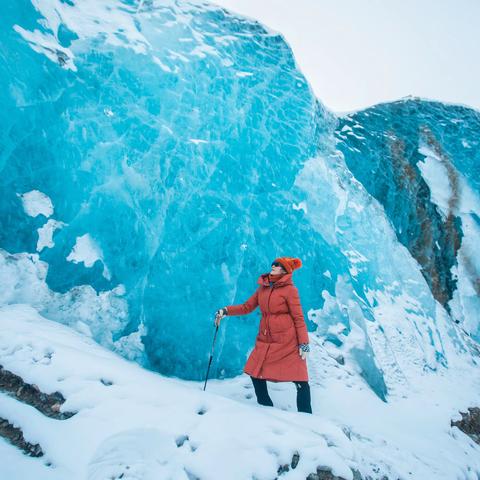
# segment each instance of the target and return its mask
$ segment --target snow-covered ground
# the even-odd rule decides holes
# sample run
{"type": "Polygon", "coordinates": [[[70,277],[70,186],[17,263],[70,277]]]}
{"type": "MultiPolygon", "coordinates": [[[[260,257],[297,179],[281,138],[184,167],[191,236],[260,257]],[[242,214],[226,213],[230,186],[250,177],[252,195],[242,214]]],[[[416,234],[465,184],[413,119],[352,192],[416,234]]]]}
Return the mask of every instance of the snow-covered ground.
{"type": "Polygon", "coordinates": [[[455,362],[455,368],[419,373],[417,384],[405,389],[405,394],[382,402],[361,379],[346,358],[345,365],[339,363],[316,341],[309,361],[314,415],[296,413],[294,384],[269,384],[275,408],[257,406],[249,378],[243,375],[230,380],[211,380],[205,393],[200,383],[167,378],[144,369],[99,346],[89,338],[65,326],[42,317],[32,306],[16,304],[0,307],[0,365],[48,393],[59,391],[67,398],[61,410],[79,412],[67,420],[52,419],[4,394],[0,393],[0,416],[21,428],[27,441],[40,444],[46,455],[37,459],[27,457],[4,440],[0,440],[0,478],[12,480],[89,480],[124,479],[161,480],[270,479],[276,478],[279,466],[290,463],[295,451],[300,455],[299,465],[280,476],[286,479],[304,479],[319,466],[331,467],[334,473],[350,480],[355,469],[364,476],[427,480],[477,479],[480,472],[480,447],[449,422],[479,398],[480,380],[469,360],[455,362]]]}

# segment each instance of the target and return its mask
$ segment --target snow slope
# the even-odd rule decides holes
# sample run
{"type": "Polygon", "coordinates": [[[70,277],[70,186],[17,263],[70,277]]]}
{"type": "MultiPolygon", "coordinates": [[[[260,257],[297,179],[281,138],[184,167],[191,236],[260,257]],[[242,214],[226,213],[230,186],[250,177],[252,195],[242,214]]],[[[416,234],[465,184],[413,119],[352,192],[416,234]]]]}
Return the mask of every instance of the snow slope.
{"type": "Polygon", "coordinates": [[[45,456],[38,459],[28,458],[0,439],[0,478],[45,480],[84,479],[92,480],[123,479],[161,480],[274,479],[280,465],[289,464],[295,451],[301,456],[298,466],[281,475],[286,479],[304,479],[319,466],[329,467],[336,475],[352,480],[354,470],[364,476],[430,480],[474,479],[480,472],[480,447],[456,428],[450,428],[450,419],[478,398],[480,382],[466,359],[457,363],[457,368],[434,374],[427,371],[420,373],[409,394],[384,404],[356,375],[348,358],[342,366],[319,343],[314,347],[310,361],[314,416],[294,411],[294,387],[290,384],[269,385],[277,408],[257,407],[248,377],[242,376],[229,380],[210,382],[205,393],[201,384],[163,377],[127,361],[67,327],[42,317],[30,306],[18,304],[0,307],[0,364],[47,393],[59,391],[67,398],[61,410],[79,412],[67,420],[54,420],[4,394],[0,394],[0,415],[21,428],[27,441],[42,445],[45,456]]]}

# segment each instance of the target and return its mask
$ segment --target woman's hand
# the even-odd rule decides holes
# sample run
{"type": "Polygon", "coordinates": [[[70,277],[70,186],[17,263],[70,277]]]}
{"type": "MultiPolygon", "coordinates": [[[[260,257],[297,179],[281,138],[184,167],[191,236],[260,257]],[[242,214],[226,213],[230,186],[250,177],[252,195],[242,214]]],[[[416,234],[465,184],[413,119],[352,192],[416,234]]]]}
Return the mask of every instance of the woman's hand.
{"type": "Polygon", "coordinates": [[[228,312],[226,307],[224,307],[217,310],[217,312],[215,314],[215,326],[219,326],[221,321],[223,317],[227,315],[228,312]]]}
{"type": "Polygon", "coordinates": [[[310,348],[308,344],[300,344],[299,347],[299,354],[302,359],[302,360],[306,360],[308,355],[310,351],[310,348]]]}

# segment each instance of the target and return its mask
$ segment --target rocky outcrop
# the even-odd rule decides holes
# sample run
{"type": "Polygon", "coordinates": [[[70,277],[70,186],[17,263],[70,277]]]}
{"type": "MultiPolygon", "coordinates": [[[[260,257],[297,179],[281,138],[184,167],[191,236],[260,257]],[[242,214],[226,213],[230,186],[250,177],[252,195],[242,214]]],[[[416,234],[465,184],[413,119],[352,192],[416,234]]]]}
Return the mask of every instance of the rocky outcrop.
{"type": "Polygon", "coordinates": [[[467,412],[460,412],[462,419],[457,421],[452,421],[450,426],[456,426],[478,444],[480,445],[480,407],[472,407],[474,408],[469,408],[467,412]]]}
{"type": "Polygon", "coordinates": [[[26,441],[24,437],[21,429],[14,426],[9,421],[5,419],[0,417],[0,436],[4,438],[28,455],[34,457],[40,457],[44,454],[39,444],[33,444],[26,441]]]}
{"type": "MultiPolygon", "coordinates": [[[[333,474],[330,467],[326,466],[318,466],[315,472],[309,474],[306,478],[306,480],[345,480],[345,478],[333,474]]],[[[280,476],[289,471],[296,468],[300,460],[300,455],[297,451],[292,455],[292,460],[290,464],[285,464],[280,466],[277,471],[278,475],[275,480],[278,480],[280,476]]],[[[357,470],[352,470],[354,480],[390,480],[387,476],[382,475],[382,476],[375,479],[369,476],[364,478],[357,470]]]]}
{"type": "MultiPolygon", "coordinates": [[[[316,473],[309,474],[306,480],[345,480],[344,477],[334,475],[329,467],[318,466],[316,473]]],[[[388,476],[382,476],[377,479],[373,479],[372,477],[368,476],[364,478],[357,470],[352,470],[354,480],[389,480],[388,476]]]]}
{"type": "MultiPolygon", "coordinates": [[[[35,408],[44,415],[54,419],[63,420],[70,418],[76,412],[60,412],[61,406],[65,401],[64,397],[58,392],[48,394],[41,391],[36,385],[27,383],[19,376],[5,369],[0,364],[0,392],[5,393],[19,401],[35,408]]],[[[44,453],[40,445],[28,442],[24,437],[23,431],[5,418],[0,417],[0,437],[6,438],[5,439],[28,455],[35,457],[41,457],[44,453]]]]}
{"type": "Polygon", "coordinates": [[[45,415],[49,417],[62,420],[69,418],[75,414],[71,412],[60,412],[60,407],[65,401],[63,395],[58,392],[48,394],[41,392],[37,385],[25,383],[22,378],[5,369],[0,364],[0,391],[6,393],[14,398],[35,408],[45,415]]]}

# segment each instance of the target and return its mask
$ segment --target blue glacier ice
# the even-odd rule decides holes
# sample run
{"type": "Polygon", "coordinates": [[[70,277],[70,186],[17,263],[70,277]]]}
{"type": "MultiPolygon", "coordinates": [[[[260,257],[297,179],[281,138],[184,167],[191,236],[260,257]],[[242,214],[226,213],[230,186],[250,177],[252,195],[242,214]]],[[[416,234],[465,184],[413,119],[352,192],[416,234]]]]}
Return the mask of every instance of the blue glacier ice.
{"type": "MultiPolygon", "coordinates": [[[[6,288],[0,302],[30,302],[39,310],[90,335],[102,343],[162,373],[189,379],[203,379],[213,333],[213,311],[226,304],[243,302],[255,289],[258,275],[268,270],[273,257],[288,255],[301,257],[305,266],[294,274],[313,338],[350,357],[369,386],[384,400],[413,367],[433,370],[446,367],[453,351],[467,351],[470,337],[479,340],[479,263],[475,249],[480,227],[479,176],[480,113],[468,108],[409,98],[340,117],[326,110],[313,94],[282,36],[256,23],[204,2],[142,1],[81,2],[54,0],[4,5],[1,21],[0,94],[0,253],[0,280],[16,282],[17,288],[6,288]]],[[[222,326],[212,374],[220,378],[239,374],[256,335],[258,312],[245,317],[229,318],[222,326]]]]}
{"type": "MultiPolygon", "coordinates": [[[[361,181],[369,193],[383,205],[394,226],[398,239],[419,263],[435,298],[446,307],[456,289],[456,278],[451,269],[457,264],[457,255],[462,243],[461,196],[460,176],[464,177],[474,190],[478,191],[480,175],[480,152],[477,134],[480,130],[480,114],[462,106],[445,107],[439,103],[414,100],[381,105],[357,113],[341,120],[336,134],[340,141],[338,147],[344,154],[347,165],[357,179],[361,181]],[[440,209],[432,197],[430,187],[419,166],[425,158],[425,148],[429,148],[438,158],[440,165],[444,167],[448,178],[447,187],[453,189],[445,213],[440,209]]],[[[469,212],[474,222],[478,222],[478,218],[473,211],[469,212]]]]}

